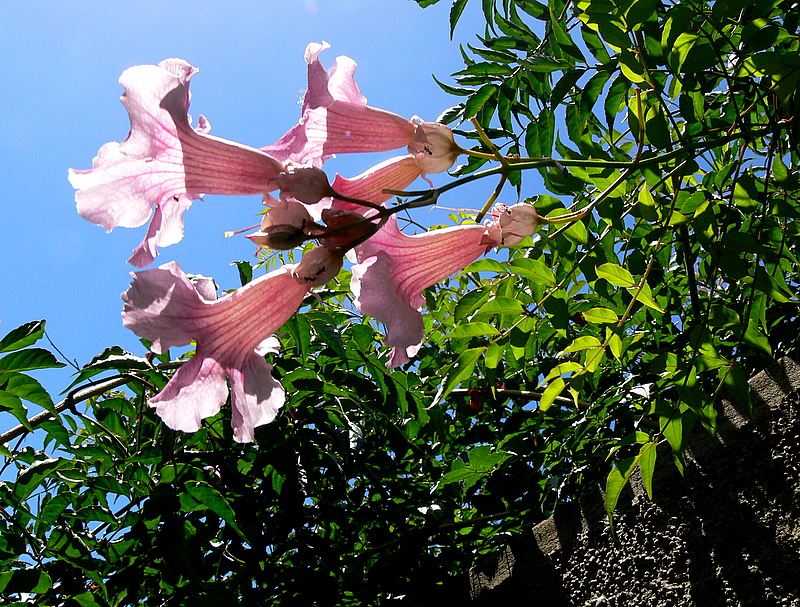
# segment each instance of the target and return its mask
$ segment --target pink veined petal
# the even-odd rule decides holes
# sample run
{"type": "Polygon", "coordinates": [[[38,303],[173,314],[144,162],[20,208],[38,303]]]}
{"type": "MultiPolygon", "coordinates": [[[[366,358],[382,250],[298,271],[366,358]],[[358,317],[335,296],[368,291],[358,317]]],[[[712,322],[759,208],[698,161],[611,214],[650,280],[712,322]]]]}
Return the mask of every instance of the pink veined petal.
{"type": "Polygon", "coordinates": [[[226,381],[226,370],[214,359],[204,357],[199,348],[194,357],[182,366],[159,394],[149,400],[149,405],[155,407],[158,414],[170,428],[187,432],[195,432],[200,428],[202,419],[216,415],[227,399],[228,393],[226,381]]]}
{"type": "Polygon", "coordinates": [[[252,440],[253,428],[273,419],[284,399],[283,390],[270,375],[270,368],[261,356],[269,351],[275,351],[276,341],[268,338],[298,309],[307,292],[306,287],[297,283],[287,266],[256,279],[234,292],[219,299],[211,299],[207,279],[203,278],[196,287],[173,261],[154,269],[133,273],[133,283],[124,295],[123,324],[139,335],[153,342],[153,352],[163,352],[171,346],[184,345],[195,339],[197,344],[195,356],[176,373],[161,393],[150,400],[166,423],[176,429],[191,431],[199,427],[200,420],[216,413],[228,394],[226,379],[231,379],[234,435],[238,441],[252,440]]]}
{"type": "Polygon", "coordinates": [[[327,106],[334,98],[328,87],[329,80],[329,76],[319,59],[321,52],[331,47],[329,43],[323,41],[322,43],[311,43],[307,45],[304,57],[308,66],[307,73],[308,87],[304,96],[302,114],[313,108],[327,106]]]}
{"type": "MultiPolygon", "coordinates": [[[[405,190],[420,174],[420,170],[412,156],[400,156],[389,159],[374,166],[363,173],[353,178],[344,178],[337,174],[333,183],[332,188],[338,193],[342,195],[381,204],[393,196],[383,193],[383,189],[398,190],[405,190]]],[[[345,210],[355,210],[361,212],[366,208],[363,206],[339,200],[334,200],[334,208],[345,210]]]]}
{"type": "Polygon", "coordinates": [[[262,356],[253,353],[242,363],[241,368],[231,368],[229,372],[232,400],[235,404],[232,411],[232,425],[234,432],[234,439],[238,442],[252,442],[254,438],[254,428],[271,422],[277,415],[285,400],[285,392],[282,386],[271,374],[272,365],[267,364],[262,356]]]}
{"type": "Polygon", "coordinates": [[[352,270],[351,288],[356,296],[355,302],[358,310],[385,324],[387,328],[387,344],[394,347],[389,364],[393,366],[407,361],[423,339],[421,308],[424,304],[422,290],[464,268],[487,251],[487,245],[482,243],[486,230],[485,226],[466,225],[432,231],[409,237],[399,230],[396,219],[393,215],[381,230],[355,249],[358,263],[352,270]]]}
{"type": "Polygon", "coordinates": [[[111,142],[102,147],[89,170],[70,170],[69,179],[75,189],[78,211],[84,218],[109,230],[115,227],[137,227],[147,221],[153,207],[160,210],[144,241],[131,259],[140,263],[151,262],[158,246],[166,246],[181,240],[183,232],[182,213],[204,194],[246,194],[263,193],[275,188],[272,179],[284,169],[282,164],[262,151],[205,134],[209,123],[202,117],[197,131],[191,127],[188,116],[190,79],[197,70],[183,60],[170,58],[157,65],[136,66],[125,71],[119,81],[126,89],[121,99],[129,114],[131,127],[128,137],[121,143],[111,142]]]}
{"type": "Polygon", "coordinates": [[[299,124],[293,127],[275,143],[260,149],[280,160],[320,168],[326,159],[337,153],[384,151],[407,146],[413,140],[416,124],[396,114],[366,106],[367,100],[361,93],[355,81],[354,75],[357,64],[350,58],[343,56],[337,58],[329,74],[318,59],[321,52],[330,46],[326,43],[312,43],[306,48],[305,58],[308,65],[308,88],[304,97],[302,114],[299,124]]]}
{"type": "Polygon", "coordinates": [[[134,279],[130,287],[122,296],[125,305],[122,315],[124,325],[138,335],[152,342],[152,350],[158,354],[166,352],[171,347],[187,345],[197,336],[197,319],[202,317],[208,304],[201,297],[176,262],[170,262],[157,268],[141,272],[131,273],[134,279]]]}
{"type": "Polygon", "coordinates": [[[320,108],[310,111],[306,117],[305,132],[308,144],[305,153],[309,156],[327,158],[340,153],[359,153],[385,151],[405,147],[409,144],[413,137],[416,124],[394,113],[379,109],[341,101],[334,101],[326,108],[320,108]]]}
{"type": "Polygon", "coordinates": [[[366,106],[367,102],[367,98],[361,94],[354,77],[357,64],[354,60],[346,56],[338,56],[330,72],[330,77],[328,83],[328,89],[334,100],[335,99],[359,105],[366,106]]]}
{"type": "Polygon", "coordinates": [[[352,267],[351,288],[359,311],[384,323],[387,327],[386,345],[393,348],[387,366],[391,367],[407,363],[415,353],[424,337],[422,316],[398,291],[394,279],[394,264],[387,254],[379,253],[352,267]],[[408,349],[414,349],[409,354],[408,349]]]}

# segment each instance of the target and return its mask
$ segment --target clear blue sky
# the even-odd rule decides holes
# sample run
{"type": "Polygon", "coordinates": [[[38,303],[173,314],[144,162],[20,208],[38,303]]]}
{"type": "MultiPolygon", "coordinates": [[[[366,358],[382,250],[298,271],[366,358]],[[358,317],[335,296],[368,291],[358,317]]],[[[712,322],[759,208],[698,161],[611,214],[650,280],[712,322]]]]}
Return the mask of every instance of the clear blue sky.
{"type": "MultiPolygon", "coordinates": [[[[306,77],[303,53],[308,42],[326,40],[333,46],[321,55],[328,67],[339,53],[358,61],[357,82],[370,105],[432,121],[456,100],[441,91],[430,76],[444,78],[462,66],[457,42],[472,41],[479,28],[478,3],[470,3],[453,43],[449,39],[448,0],[422,11],[412,0],[264,0],[217,2],[86,0],[31,1],[5,0],[0,11],[0,163],[4,193],[0,266],[3,288],[0,298],[0,334],[28,321],[45,318],[50,337],[66,356],[83,365],[106,347],[115,344],[142,355],[137,337],[122,327],[120,294],[128,287],[130,266],[125,261],[143,237],[145,229],[106,231],[81,219],[74,207],[74,192],[67,180],[67,168],[88,168],[102,143],[125,139],[129,119],[119,100],[122,90],[117,80],[125,68],[179,56],[201,69],[192,81],[192,115],[206,114],[212,125],[212,134],[256,146],[271,144],[297,121],[306,77]]],[[[186,271],[214,276],[224,289],[238,286],[237,273],[229,261],[252,258],[253,246],[244,238],[223,239],[221,232],[254,224],[261,207],[256,198],[207,197],[186,212],[186,236],[180,244],[163,249],[155,264],[177,260],[186,271]]],[[[372,158],[353,157],[330,160],[325,170],[353,177],[374,163],[372,158]]],[[[39,375],[48,389],[57,393],[71,382],[68,369],[39,375]]],[[[15,423],[9,415],[1,415],[0,432],[15,423]]],[[[483,200],[444,202],[462,206],[481,206],[483,200]]]]}

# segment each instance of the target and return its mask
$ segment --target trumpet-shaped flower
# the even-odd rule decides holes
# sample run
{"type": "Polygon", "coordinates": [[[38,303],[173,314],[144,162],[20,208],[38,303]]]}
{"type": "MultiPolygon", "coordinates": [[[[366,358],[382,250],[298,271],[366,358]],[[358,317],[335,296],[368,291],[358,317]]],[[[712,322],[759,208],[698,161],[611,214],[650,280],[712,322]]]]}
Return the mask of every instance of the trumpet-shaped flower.
{"type": "Polygon", "coordinates": [[[181,59],[168,59],[157,65],[146,65],[128,68],[119,79],[126,91],[120,99],[129,113],[131,125],[128,137],[121,143],[111,142],[101,147],[90,170],[70,170],[69,179],[75,189],[78,211],[84,218],[109,230],[115,227],[139,227],[152,216],[145,239],[135,250],[129,262],[138,267],[146,266],[154,260],[158,248],[179,242],[183,235],[182,213],[205,194],[261,194],[277,188],[273,179],[284,170],[282,163],[260,150],[208,135],[210,124],[202,115],[197,128],[193,128],[188,113],[190,99],[189,82],[196,69],[181,59]]]}
{"type": "MultiPolygon", "coordinates": [[[[390,190],[401,191],[407,188],[421,173],[413,157],[408,155],[391,158],[374,166],[363,173],[353,178],[344,178],[337,174],[332,187],[336,193],[352,198],[369,201],[376,204],[381,204],[391,198],[391,194],[384,193],[384,190],[390,190]]],[[[333,207],[337,209],[364,212],[365,207],[360,205],[340,200],[334,198],[333,207]]]]}
{"type": "Polygon", "coordinates": [[[431,231],[412,236],[405,235],[398,229],[396,217],[392,216],[383,228],[367,241],[355,248],[358,264],[352,268],[351,286],[359,311],[383,323],[387,329],[386,344],[393,347],[388,366],[395,366],[406,363],[418,351],[424,336],[421,309],[425,302],[422,292],[426,288],[464,268],[499,242],[486,242],[486,227],[478,225],[465,225],[431,231]]]}
{"type": "Polygon", "coordinates": [[[272,421],[285,400],[284,388],[271,376],[271,367],[264,359],[264,354],[276,350],[277,340],[268,338],[298,309],[307,292],[307,287],[298,283],[286,266],[254,280],[236,291],[219,299],[207,279],[194,285],[174,261],[154,269],[132,273],[134,280],[122,297],[124,301],[123,324],[140,336],[151,341],[153,352],[164,353],[168,348],[196,342],[195,355],[179,369],[161,392],[149,401],[167,425],[174,429],[189,432],[199,430],[202,419],[215,415],[226,401],[230,382],[234,439],[239,442],[251,442],[254,437],[254,428],[272,421]]]}
{"type": "Polygon", "coordinates": [[[337,154],[386,151],[406,147],[414,157],[422,175],[445,171],[452,166],[461,150],[455,143],[450,129],[443,125],[406,119],[397,114],[369,106],[356,84],[354,75],[357,65],[350,57],[338,56],[329,74],[319,60],[320,53],[331,46],[324,42],[309,44],[304,55],[308,66],[308,88],[304,98],[301,120],[276,143],[261,149],[284,162],[321,167],[325,160],[337,154]]]}

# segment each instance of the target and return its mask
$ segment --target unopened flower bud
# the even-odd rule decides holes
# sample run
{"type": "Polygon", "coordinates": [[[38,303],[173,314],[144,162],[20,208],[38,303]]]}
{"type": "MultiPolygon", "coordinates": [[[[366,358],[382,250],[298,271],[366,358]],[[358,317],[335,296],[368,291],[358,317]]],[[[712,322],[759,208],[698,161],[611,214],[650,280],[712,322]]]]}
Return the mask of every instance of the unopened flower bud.
{"type": "Polygon", "coordinates": [[[332,197],[334,193],[329,184],[327,176],[320,168],[304,167],[302,168],[291,168],[285,172],[278,175],[274,178],[276,185],[281,189],[282,193],[306,204],[314,204],[326,197],[332,197]]]}
{"type": "Polygon", "coordinates": [[[290,250],[300,245],[308,239],[308,235],[303,231],[289,224],[280,224],[267,227],[265,230],[258,231],[246,236],[256,245],[265,248],[278,251],[286,250],[290,250]]]}
{"type": "Polygon", "coordinates": [[[342,229],[343,231],[331,236],[326,236],[318,239],[323,246],[335,251],[348,250],[357,244],[364,241],[378,230],[378,225],[369,221],[361,214],[355,211],[334,209],[324,209],[322,213],[322,219],[330,230],[337,230],[342,229]],[[351,225],[351,229],[344,229],[351,225]]]}
{"type": "Polygon", "coordinates": [[[318,247],[304,254],[300,262],[294,269],[292,273],[298,283],[305,284],[310,287],[315,287],[323,285],[335,277],[343,265],[343,254],[328,249],[324,247],[318,247]]]}
{"type": "Polygon", "coordinates": [[[444,172],[451,168],[462,150],[455,142],[452,132],[448,127],[440,123],[423,122],[416,127],[412,141],[408,146],[408,152],[414,156],[416,163],[423,175],[427,174],[444,172]]]}
{"type": "Polygon", "coordinates": [[[302,204],[292,201],[288,201],[284,206],[271,208],[265,212],[262,218],[261,226],[262,232],[271,226],[280,225],[290,225],[304,232],[314,222],[306,209],[302,204]]]}
{"type": "Polygon", "coordinates": [[[259,246],[274,250],[289,250],[303,243],[307,238],[309,230],[315,225],[310,215],[303,205],[293,201],[289,201],[282,207],[272,207],[263,216],[260,231],[245,236],[259,246]]]}

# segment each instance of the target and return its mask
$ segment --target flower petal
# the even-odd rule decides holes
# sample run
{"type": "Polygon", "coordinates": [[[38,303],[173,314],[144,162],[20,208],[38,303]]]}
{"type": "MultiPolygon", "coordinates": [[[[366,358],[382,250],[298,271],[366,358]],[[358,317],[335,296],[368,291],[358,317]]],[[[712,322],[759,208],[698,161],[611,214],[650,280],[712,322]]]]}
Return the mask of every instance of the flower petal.
{"type": "Polygon", "coordinates": [[[177,371],[160,393],[149,400],[149,405],[156,408],[157,413],[170,428],[187,432],[194,432],[200,428],[202,419],[216,415],[227,399],[228,393],[225,370],[216,360],[203,356],[199,346],[197,353],[177,371]]]}
{"type": "Polygon", "coordinates": [[[262,356],[252,353],[239,368],[233,368],[229,370],[232,404],[232,425],[234,432],[234,439],[238,442],[252,442],[254,438],[254,428],[269,423],[275,418],[285,401],[285,392],[282,386],[271,374],[272,365],[267,364],[262,356]]]}
{"type": "Polygon", "coordinates": [[[355,81],[354,75],[357,64],[345,55],[337,58],[330,72],[326,73],[318,55],[330,45],[311,43],[306,49],[305,58],[308,65],[308,88],[304,97],[302,115],[299,124],[291,129],[274,144],[260,149],[282,161],[320,168],[326,159],[338,153],[383,151],[405,147],[413,140],[416,124],[396,114],[366,106],[367,100],[361,93],[355,81]]]}
{"type": "Polygon", "coordinates": [[[188,114],[189,100],[189,82],[196,69],[181,59],[168,59],[157,65],[136,66],[125,71],[119,81],[126,89],[121,99],[129,114],[131,127],[128,137],[121,143],[112,142],[102,146],[90,170],[69,170],[70,183],[77,189],[76,200],[79,213],[88,220],[110,230],[117,226],[138,227],[147,221],[153,206],[160,210],[152,223],[147,236],[131,258],[140,265],[151,262],[158,246],[166,246],[181,240],[183,232],[182,213],[204,194],[248,194],[263,193],[275,188],[272,179],[284,169],[282,164],[262,151],[205,134],[209,123],[202,117],[198,130],[191,128],[188,114]]]}
{"type": "Polygon", "coordinates": [[[415,236],[407,236],[398,229],[396,217],[392,216],[383,228],[367,241],[355,248],[357,263],[352,269],[351,288],[356,296],[355,303],[358,310],[385,324],[387,328],[386,343],[394,348],[388,366],[400,365],[416,352],[423,337],[421,309],[425,302],[422,292],[426,288],[464,268],[486,252],[487,246],[482,243],[486,227],[478,225],[465,225],[426,232],[415,236]]]}
{"type": "MultiPolygon", "coordinates": [[[[363,173],[353,178],[344,178],[337,174],[332,187],[340,195],[381,204],[393,196],[382,192],[386,189],[400,191],[405,190],[421,173],[413,157],[408,155],[391,158],[374,166],[363,173]]],[[[334,200],[334,208],[344,210],[354,210],[362,212],[366,208],[360,205],[339,200],[334,200]]]]}
{"type": "Polygon", "coordinates": [[[289,267],[283,267],[256,279],[231,294],[212,300],[207,278],[202,277],[197,288],[173,261],[154,269],[133,273],[133,283],[124,295],[123,324],[139,335],[153,342],[152,351],[159,353],[174,345],[186,345],[193,339],[197,344],[194,357],[183,365],[162,391],[150,401],[167,424],[176,429],[190,431],[199,429],[200,420],[218,412],[228,395],[226,378],[231,379],[234,435],[239,441],[252,440],[253,428],[272,419],[283,402],[283,391],[269,373],[271,368],[262,357],[267,351],[274,351],[276,341],[268,338],[298,309],[308,290],[293,278],[289,267]]]}

